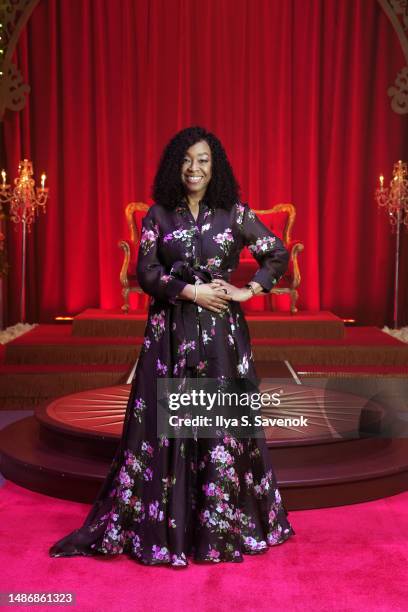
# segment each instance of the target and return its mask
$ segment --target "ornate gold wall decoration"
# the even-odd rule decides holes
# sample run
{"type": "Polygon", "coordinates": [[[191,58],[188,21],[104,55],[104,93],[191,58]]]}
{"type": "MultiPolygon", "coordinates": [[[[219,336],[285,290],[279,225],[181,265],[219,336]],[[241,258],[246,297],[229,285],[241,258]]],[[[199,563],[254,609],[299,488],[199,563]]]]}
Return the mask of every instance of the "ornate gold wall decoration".
{"type": "Polygon", "coordinates": [[[397,75],[394,85],[389,88],[387,93],[391,98],[391,106],[394,111],[399,114],[404,114],[408,113],[408,0],[378,0],[381,6],[393,25],[401,45],[407,64],[397,75]]]}
{"type": "Polygon", "coordinates": [[[24,83],[23,77],[18,69],[12,62],[12,57],[14,52],[21,32],[32,12],[39,0],[0,0],[0,122],[3,118],[6,108],[17,111],[21,110],[24,106],[26,101],[26,94],[30,91],[30,87],[24,83]]]}

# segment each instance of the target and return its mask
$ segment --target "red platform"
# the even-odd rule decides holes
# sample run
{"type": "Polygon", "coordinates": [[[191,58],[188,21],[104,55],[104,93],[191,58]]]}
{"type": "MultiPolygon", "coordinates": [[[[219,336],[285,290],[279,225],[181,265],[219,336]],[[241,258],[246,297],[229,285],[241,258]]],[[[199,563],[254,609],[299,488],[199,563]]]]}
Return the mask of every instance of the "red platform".
{"type": "MultiPolygon", "coordinates": [[[[245,314],[252,337],[277,338],[330,339],[340,339],[344,337],[344,321],[329,311],[305,311],[294,314],[275,312],[262,312],[245,314]]],[[[119,310],[88,309],[73,318],[73,336],[143,336],[146,320],[146,311],[132,311],[126,315],[119,310]]]]}

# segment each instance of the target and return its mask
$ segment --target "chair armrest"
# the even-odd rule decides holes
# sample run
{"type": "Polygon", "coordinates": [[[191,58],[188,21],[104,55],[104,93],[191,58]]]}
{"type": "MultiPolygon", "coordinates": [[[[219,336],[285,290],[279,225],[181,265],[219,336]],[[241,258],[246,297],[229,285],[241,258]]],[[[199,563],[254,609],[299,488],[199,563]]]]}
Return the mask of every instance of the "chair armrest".
{"type": "Polygon", "coordinates": [[[287,244],[285,246],[289,251],[295,246],[300,246],[299,251],[304,249],[304,244],[302,241],[298,240],[292,240],[287,244]]]}
{"type": "Polygon", "coordinates": [[[299,286],[301,279],[300,271],[299,267],[298,256],[299,253],[304,250],[304,245],[301,241],[293,240],[286,247],[290,254],[290,258],[292,262],[293,274],[293,279],[291,284],[291,288],[295,289],[299,286]]]}
{"type": "Polygon", "coordinates": [[[128,287],[129,285],[128,277],[130,261],[131,261],[132,248],[132,244],[128,241],[124,240],[118,241],[118,247],[123,250],[124,254],[122,265],[120,273],[120,281],[123,287],[128,287]]]}

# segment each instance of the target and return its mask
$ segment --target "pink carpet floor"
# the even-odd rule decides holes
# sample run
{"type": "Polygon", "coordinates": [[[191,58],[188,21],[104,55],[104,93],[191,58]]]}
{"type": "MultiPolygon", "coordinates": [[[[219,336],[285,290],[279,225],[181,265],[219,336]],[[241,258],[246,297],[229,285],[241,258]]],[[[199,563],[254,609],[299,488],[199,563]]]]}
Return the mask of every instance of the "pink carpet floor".
{"type": "MultiPolygon", "coordinates": [[[[76,592],[77,603],[75,607],[43,606],[34,609],[122,612],[171,610],[175,612],[256,611],[375,611],[408,610],[408,492],[377,501],[328,509],[290,512],[290,519],[297,533],[290,541],[269,550],[265,555],[246,558],[243,564],[191,565],[186,569],[172,569],[164,567],[144,567],[123,554],[114,558],[49,558],[48,547],[58,539],[79,526],[89,509],[88,505],[65,501],[29,491],[6,480],[0,491],[0,510],[1,514],[0,591],[49,592],[76,592]]],[[[32,606],[13,606],[15,610],[33,610],[32,606]]]]}

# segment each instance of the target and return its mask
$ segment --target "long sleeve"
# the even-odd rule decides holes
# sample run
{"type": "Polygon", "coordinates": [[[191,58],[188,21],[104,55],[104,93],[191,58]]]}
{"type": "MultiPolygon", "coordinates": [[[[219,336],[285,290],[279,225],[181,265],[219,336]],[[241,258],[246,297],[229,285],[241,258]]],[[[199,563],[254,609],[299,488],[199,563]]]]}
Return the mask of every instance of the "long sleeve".
{"type": "Polygon", "coordinates": [[[274,234],[265,226],[254,212],[247,204],[239,204],[237,222],[243,237],[244,243],[259,265],[259,268],[251,280],[259,283],[263,288],[264,292],[269,292],[285,272],[287,268],[289,260],[289,253],[280,238],[274,234]]]}
{"type": "Polygon", "coordinates": [[[187,283],[180,279],[176,278],[167,272],[160,260],[158,254],[158,249],[159,227],[154,217],[154,213],[151,208],[142,221],[142,230],[137,262],[137,275],[139,283],[144,292],[162,301],[174,302],[178,295],[183,289],[187,283]]]}

